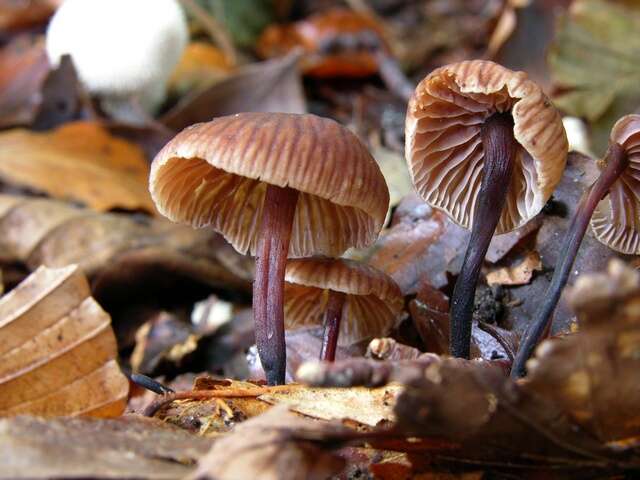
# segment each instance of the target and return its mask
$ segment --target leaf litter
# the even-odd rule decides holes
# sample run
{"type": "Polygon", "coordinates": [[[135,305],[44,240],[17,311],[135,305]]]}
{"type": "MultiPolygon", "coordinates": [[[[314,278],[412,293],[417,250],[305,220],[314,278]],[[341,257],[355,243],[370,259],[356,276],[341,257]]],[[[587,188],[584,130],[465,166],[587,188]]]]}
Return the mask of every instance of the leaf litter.
{"type": "Polygon", "coordinates": [[[70,61],[53,71],[46,60],[42,32],[59,2],[11,2],[0,8],[0,267],[0,343],[4,362],[0,370],[0,455],[3,468],[0,478],[380,478],[384,479],[577,478],[631,478],[640,467],[637,381],[639,282],[635,258],[617,255],[587,235],[555,318],[553,334],[537,348],[526,378],[514,382],[507,377],[520,334],[533,315],[560,255],[560,241],[582,193],[597,173],[594,159],[571,153],[564,178],[543,211],[522,229],[493,238],[482,271],[473,314],[472,361],[449,359],[449,299],[470,234],[413,194],[402,152],[405,93],[435,66],[467,58],[494,57],[522,66],[551,91],[556,106],[586,122],[588,139],[599,154],[613,120],[636,109],[639,96],[631,59],[637,46],[637,6],[628,1],[585,0],[551,3],[487,0],[468,2],[348,1],[358,28],[337,22],[329,27],[320,20],[335,14],[333,2],[185,1],[192,33],[189,48],[169,81],[169,94],[157,115],[141,126],[115,122],[94,106],[70,61]],[[316,113],[343,121],[366,143],[383,172],[392,195],[388,223],[374,246],[348,254],[389,274],[403,290],[406,312],[388,336],[339,347],[335,364],[316,363],[322,344],[323,327],[287,332],[287,386],[267,387],[255,349],[250,300],[254,261],[236,253],[217,233],[173,224],[157,217],[147,189],[149,161],[174,133],[191,124],[242,111],[316,113]],[[139,374],[159,375],[176,393],[140,395],[139,374]],[[297,51],[287,41],[265,52],[267,32],[295,31],[297,51]],[[536,44],[548,45],[555,29],[547,65],[528,39],[543,32],[536,44]],[[347,76],[365,56],[374,67],[354,78],[347,76]],[[386,75],[390,70],[406,89],[401,96],[386,75]],[[370,44],[374,30],[378,49],[374,58],[370,44]],[[84,413],[116,419],[75,418],[84,413]],[[15,413],[55,416],[47,420],[15,413]]]}

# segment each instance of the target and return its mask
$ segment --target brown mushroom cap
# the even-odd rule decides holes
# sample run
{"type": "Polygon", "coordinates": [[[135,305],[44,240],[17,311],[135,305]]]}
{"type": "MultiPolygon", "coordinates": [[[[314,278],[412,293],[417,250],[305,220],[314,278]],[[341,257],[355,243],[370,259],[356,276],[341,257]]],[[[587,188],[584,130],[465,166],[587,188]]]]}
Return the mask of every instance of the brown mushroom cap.
{"type": "Polygon", "coordinates": [[[210,226],[221,233],[239,252],[255,254],[264,196],[268,184],[296,189],[300,192],[294,219],[289,256],[298,257],[316,254],[335,256],[342,254],[347,248],[367,246],[375,240],[384,222],[389,202],[388,188],[376,162],[355,135],[335,121],[307,114],[259,113],[242,113],[191,126],[181,132],[160,151],[152,163],[150,178],[150,193],[159,211],[168,218],[198,227],[210,226]]]}
{"type": "Polygon", "coordinates": [[[542,209],[561,177],[565,166],[568,144],[560,116],[539,87],[522,72],[515,72],[489,61],[474,60],[461,62],[436,69],[418,85],[409,103],[406,121],[406,157],[415,187],[423,199],[431,205],[446,212],[455,222],[466,228],[471,228],[476,200],[481,184],[484,159],[481,130],[484,120],[497,112],[510,112],[514,122],[514,137],[520,145],[509,190],[496,233],[506,233],[524,224],[542,209]]]}
{"type": "Polygon", "coordinates": [[[629,162],[628,166],[609,190],[609,195],[598,204],[591,219],[591,225],[597,239],[614,250],[627,254],[640,255],[640,115],[627,115],[616,122],[610,134],[610,142],[618,144],[622,146],[629,162]]]}
{"type": "Polygon", "coordinates": [[[384,273],[368,265],[346,259],[309,258],[288,261],[285,278],[285,326],[290,329],[322,324],[324,311],[328,300],[328,290],[345,293],[346,297],[343,311],[338,344],[343,345],[351,345],[365,339],[387,334],[394,325],[404,304],[402,293],[394,280],[384,273]]]}

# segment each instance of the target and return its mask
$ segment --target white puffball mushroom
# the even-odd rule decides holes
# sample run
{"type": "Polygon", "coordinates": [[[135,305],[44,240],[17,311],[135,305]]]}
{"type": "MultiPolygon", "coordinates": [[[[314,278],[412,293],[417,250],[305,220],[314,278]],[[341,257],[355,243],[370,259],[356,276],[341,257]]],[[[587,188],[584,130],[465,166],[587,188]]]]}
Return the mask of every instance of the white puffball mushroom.
{"type": "Polygon", "coordinates": [[[153,114],[166,98],[166,85],[188,42],[188,27],[184,13],[177,0],[66,0],[55,13],[48,27],[46,39],[46,48],[50,63],[55,67],[66,53],[71,56],[79,76],[89,93],[99,98],[103,109],[115,119],[126,121],[140,120],[140,116],[132,106],[134,101],[145,113],[153,114]]]}
{"type": "Polygon", "coordinates": [[[566,116],[562,118],[563,125],[565,129],[569,145],[569,151],[576,151],[585,155],[593,157],[594,155],[591,149],[589,134],[587,126],[583,120],[576,117],[566,116]]]}

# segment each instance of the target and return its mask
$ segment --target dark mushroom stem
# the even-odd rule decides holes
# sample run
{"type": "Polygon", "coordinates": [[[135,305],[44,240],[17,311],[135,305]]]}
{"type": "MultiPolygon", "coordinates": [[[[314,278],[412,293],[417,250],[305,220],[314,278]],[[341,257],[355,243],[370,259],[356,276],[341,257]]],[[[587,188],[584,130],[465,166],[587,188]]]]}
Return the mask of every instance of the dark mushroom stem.
{"type": "Polygon", "coordinates": [[[611,144],[605,158],[606,165],[595,183],[584,193],[566,234],[561,252],[561,257],[556,267],[551,281],[545,295],[542,300],[542,305],[526,332],[522,340],[511,371],[511,378],[518,378],[524,376],[526,372],[526,363],[541,339],[545,337],[548,332],[555,309],[573,266],[578,251],[595,209],[598,204],[606,195],[613,184],[617,180],[628,165],[628,159],[622,147],[617,144],[611,144]]]}
{"type": "Polygon", "coordinates": [[[324,330],[323,341],[319,360],[333,362],[335,358],[343,308],[346,298],[346,293],[329,290],[327,305],[325,309],[324,318],[324,330]]]}
{"type": "Polygon", "coordinates": [[[513,134],[513,119],[509,113],[496,113],[487,119],[483,125],[481,135],[484,152],[484,166],[481,187],[476,202],[471,234],[461,270],[456,283],[451,301],[450,316],[450,355],[461,358],[469,358],[474,300],[476,287],[481,267],[489,245],[501,215],[513,171],[517,149],[517,144],[513,134]]]}
{"type": "Polygon", "coordinates": [[[269,385],[276,385],[285,383],[286,353],[284,331],[284,314],[283,307],[285,270],[295,211],[299,192],[294,189],[268,185],[265,196],[256,254],[256,269],[253,290],[253,306],[256,343],[261,362],[269,385]]]}

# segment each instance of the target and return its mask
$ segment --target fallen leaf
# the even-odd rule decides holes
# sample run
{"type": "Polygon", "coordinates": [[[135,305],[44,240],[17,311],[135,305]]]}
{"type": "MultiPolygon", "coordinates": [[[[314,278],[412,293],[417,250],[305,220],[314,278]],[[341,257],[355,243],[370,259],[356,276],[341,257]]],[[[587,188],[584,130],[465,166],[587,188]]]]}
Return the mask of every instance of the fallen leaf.
{"type": "Polygon", "coordinates": [[[162,310],[138,329],[135,336],[136,344],[130,358],[132,372],[155,376],[165,373],[162,369],[167,369],[166,365],[177,366],[184,362],[185,358],[196,350],[198,346],[199,336],[195,334],[187,322],[173,314],[162,310]]]}
{"type": "MultiPolygon", "coordinates": [[[[450,282],[447,273],[456,276],[461,266],[470,232],[457,225],[444,213],[429,206],[415,194],[409,194],[402,199],[395,211],[390,227],[382,233],[375,245],[362,254],[358,252],[356,257],[367,258],[367,262],[391,276],[398,283],[404,295],[416,293],[421,283],[426,282],[436,288],[442,288],[450,282]]],[[[534,219],[521,229],[502,235],[495,236],[491,241],[486,257],[486,261],[494,263],[500,260],[515,246],[522,240],[540,227],[540,219],[534,219]]]]}
{"type": "MultiPolygon", "coordinates": [[[[593,181],[598,171],[594,160],[576,153],[571,153],[568,157],[564,174],[554,193],[553,197],[541,214],[543,224],[536,233],[534,241],[530,247],[539,253],[542,263],[542,272],[534,276],[528,284],[506,288],[509,304],[505,311],[503,322],[517,332],[523,331],[532,320],[537,312],[539,304],[531,299],[543,298],[547,293],[552,271],[560,260],[565,255],[563,242],[569,223],[584,192],[593,181]]],[[[579,274],[603,270],[611,258],[620,257],[629,260],[635,257],[619,255],[595,239],[589,228],[583,239],[574,263],[568,285],[572,284],[579,274]]],[[[569,331],[574,315],[562,295],[554,314],[552,333],[569,331]]]]}
{"type": "Polygon", "coordinates": [[[372,340],[367,347],[366,357],[378,360],[410,360],[415,359],[421,356],[423,352],[422,352],[416,348],[397,342],[395,339],[387,337],[388,338],[377,338],[372,340]]]}
{"type": "Polygon", "coordinates": [[[208,439],[195,436],[161,422],[135,416],[130,416],[109,420],[85,418],[40,419],[22,416],[0,420],[0,462],[3,466],[0,472],[0,479],[30,478],[35,479],[68,478],[107,478],[118,479],[131,478],[167,480],[181,478],[193,471],[195,461],[206,454],[212,442],[208,439]]]}
{"type": "Polygon", "coordinates": [[[579,320],[579,332],[560,339],[553,339],[543,342],[536,351],[536,357],[529,361],[525,386],[529,390],[553,399],[569,414],[573,421],[603,442],[621,440],[640,435],[640,389],[636,381],[640,365],[640,274],[617,259],[610,263],[607,272],[581,276],[567,293],[570,304],[575,310],[579,320]]]}
{"type": "Polygon", "coordinates": [[[49,130],[60,126],[68,122],[92,116],[96,116],[89,96],[80,81],[70,56],[63,55],[57,67],[49,72],[42,85],[41,92],[41,101],[32,123],[32,129],[39,131],[49,130]]]}
{"type": "Polygon", "coordinates": [[[274,405],[280,404],[287,405],[290,410],[313,418],[325,420],[352,420],[365,425],[373,427],[381,423],[394,421],[393,408],[395,401],[401,390],[401,386],[392,384],[381,388],[373,389],[358,387],[347,389],[323,389],[292,385],[290,389],[285,390],[279,389],[271,393],[261,395],[258,399],[274,405]]]}
{"type": "Polygon", "coordinates": [[[88,282],[76,265],[61,269],[39,268],[20,285],[0,299],[0,379],[0,415],[6,416],[29,413],[46,416],[73,415],[90,415],[102,417],[119,416],[125,408],[128,391],[128,381],[120,371],[117,362],[117,347],[109,316],[90,295],[88,282]]]}
{"type": "Polygon", "coordinates": [[[281,25],[272,25],[263,32],[256,45],[257,52],[263,58],[271,58],[283,56],[295,49],[303,49],[305,54],[302,60],[301,68],[306,75],[321,77],[362,77],[372,75],[378,72],[378,63],[374,51],[381,49],[388,50],[388,46],[384,38],[384,28],[369,16],[343,8],[330,8],[294,23],[281,25]]]}
{"type": "Polygon", "coordinates": [[[78,122],[67,124],[49,133],[36,133],[18,129],[0,133],[0,178],[6,182],[25,186],[45,192],[55,197],[80,201],[97,210],[120,208],[135,210],[141,209],[151,212],[155,210],[148,191],[148,165],[141,150],[125,141],[111,136],[101,127],[95,124],[78,122]]]}
{"type": "Polygon", "coordinates": [[[13,32],[20,30],[39,26],[45,24],[54,11],[55,6],[53,1],[45,0],[33,0],[28,2],[16,1],[4,1],[0,6],[0,31],[13,32]]]}
{"type": "Polygon", "coordinates": [[[283,478],[305,480],[323,480],[339,472],[345,464],[339,457],[322,449],[305,439],[305,435],[312,436],[340,428],[309,419],[304,419],[287,411],[286,407],[277,407],[264,414],[236,426],[233,432],[215,442],[210,452],[199,460],[197,470],[189,479],[234,480],[245,478],[259,478],[263,480],[278,480],[283,478]]]}
{"type": "Polygon", "coordinates": [[[189,44],[186,48],[168,83],[168,89],[171,95],[179,97],[194,91],[199,91],[205,89],[227,77],[232,72],[233,67],[222,51],[208,43],[197,41],[189,44]]]}
{"type": "Polygon", "coordinates": [[[486,280],[489,285],[521,285],[529,283],[535,271],[541,271],[543,266],[538,252],[532,251],[527,253],[521,261],[515,265],[510,267],[504,267],[493,270],[486,275],[486,280]]]}
{"type": "Polygon", "coordinates": [[[251,48],[262,31],[267,25],[273,21],[275,15],[276,3],[270,0],[202,0],[202,2],[208,9],[212,16],[219,19],[231,36],[235,44],[247,48],[251,48]]]}
{"type": "Polygon", "coordinates": [[[246,66],[202,92],[196,92],[183,98],[179,103],[163,116],[161,120],[166,126],[177,131],[195,123],[209,121],[214,117],[244,112],[272,112],[305,113],[307,109],[298,68],[299,52],[295,52],[283,58],[254,64],[246,66]]]}
{"type": "Polygon", "coordinates": [[[111,315],[121,347],[132,345],[134,330],[147,319],[142,318],[138,324],[133,313],[142,306],[152,306],[155,312],[164,308],[175,308],[178,301],[190,307],[197,301],[210,294],[212,287],[227,290],[236,295],[248,294],[253,273],[253,261],[237,253],[222,237],[211,230],[197,230],[161,219],[121,214],[99,213],[53,200],[20,196],[0,195],[0,265],[24,265],[33,271],[41,264],[54,268],[77,263],[91,279],[94,296],[111,315]]]}
{"type": "Polygon", "coordinates": [[[42,38],[35,40],[23,37],[19,37],[0,51],[0,127],[5,127],[31,124],[41,99],[40,90],[49,70],[49,66],[44,47],[44,42],[42,38]]]}
{"type": "Polygon", "coordinates": [[[571,115],[585,118],[591,123],[592,144],[596,153],[603,154],[607,146],[610,129],[618,118],[625,114],[632,113],[640,106],[640,67],[635,60],[640,54],[640,42],[636,33],[640,28],[640,6],[635,2],[614,2],[603,0],[579,0],[572,3],[568,13],[561,19],[549,55],[549,63],[553,80],[559,91],[553,100],[559,107],[571,115]]]}

